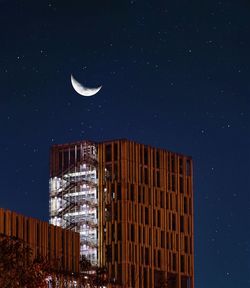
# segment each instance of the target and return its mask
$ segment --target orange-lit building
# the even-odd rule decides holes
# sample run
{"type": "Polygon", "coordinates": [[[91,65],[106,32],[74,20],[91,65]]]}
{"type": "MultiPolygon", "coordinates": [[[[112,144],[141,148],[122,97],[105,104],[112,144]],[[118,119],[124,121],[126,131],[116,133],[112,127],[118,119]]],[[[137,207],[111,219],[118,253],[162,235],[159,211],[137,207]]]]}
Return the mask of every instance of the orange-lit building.
{"type": "Polygon", "coordinates": [[[63,229],[33,218],[24,216],[11,211],[0,208],[0,236],[2,237],[6,236],[18,238],[28,245],[31,249],[33,259],[40,257],[48,260],[55,272],[59,271],[69,275],[75,274],[79,273],[79,256],[80,250],[79,234],[73,231],[63,229]]]}
{"type": "Polygon", "coordinates": [[[116,140],[98,143],[86,141],[52,146],[51,153],[50,186],[50,222],[56,225],[76,231],[80,233],[81,253],[87,256],[94,264],[107,266],[112,287],[146,287],[194,288],[193,211],[192,159],[190,157],[126,140],[116,140]]]}

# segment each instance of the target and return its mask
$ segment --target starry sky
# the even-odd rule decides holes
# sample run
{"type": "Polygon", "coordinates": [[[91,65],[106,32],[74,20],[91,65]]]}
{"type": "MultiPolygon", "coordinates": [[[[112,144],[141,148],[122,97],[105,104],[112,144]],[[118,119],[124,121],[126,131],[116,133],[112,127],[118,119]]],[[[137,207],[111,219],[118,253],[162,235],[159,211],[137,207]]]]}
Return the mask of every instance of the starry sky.
{"type": "Polygon", "coordinates": [[[49,149],[51,145],[88,139],[99,141],[118,138],[124,138],[192,156],[194,161],[195,225],[195,278],[196,288],[250,288],[250,151],[250,52],[250,2],[246,0],[216,1],[212,0],[196,1],[154,1],[117,1],[15,0],[0,0],[0,119],[1,131],[0,206],[47,221],[48,213],[49,149]],[[99,93],[89,98],[78,95],[72,88],[70,81],[71,72],[83,84],[90,87],[103,86],[99,93]]]}

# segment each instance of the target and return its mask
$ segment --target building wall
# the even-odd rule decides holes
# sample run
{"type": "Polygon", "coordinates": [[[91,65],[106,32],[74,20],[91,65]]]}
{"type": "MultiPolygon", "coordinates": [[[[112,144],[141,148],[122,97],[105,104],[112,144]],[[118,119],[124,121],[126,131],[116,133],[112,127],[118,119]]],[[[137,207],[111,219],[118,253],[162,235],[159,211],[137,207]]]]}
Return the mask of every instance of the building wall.
{"type": "Polygon", "coordinates": [[[98,144],[99,167],[99,188],[100,218],[100,235],[99,250],[102,264],[108,264],[109,276],[114,280],[115,286],[130,287],[164,287],[164,282],[167,278],[168,288],[194,288],[193,228],[193,197],[192,174],[192,159],[189,157],[125,140],[118,140],[98,144]]]}
{"type": "Polygon", "coordinates": [[[0,208],[0,234],[17,238],[27,243],[32,250],[34,258],[41,256],[49,260],[52,266],[55,270],[75,273],[79,272],[79,259],[80,251],[79,234],[72,231],[63,229],[33,218],[24,216],[11,211],[0,208]]]}

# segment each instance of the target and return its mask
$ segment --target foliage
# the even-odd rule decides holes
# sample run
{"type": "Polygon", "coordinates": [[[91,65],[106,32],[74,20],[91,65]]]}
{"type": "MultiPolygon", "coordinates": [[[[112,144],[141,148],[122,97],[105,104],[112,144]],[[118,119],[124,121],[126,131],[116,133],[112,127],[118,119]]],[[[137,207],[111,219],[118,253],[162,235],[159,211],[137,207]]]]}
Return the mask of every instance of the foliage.
{"type": "MultiPolygon", "coordinates": [[[[55,267],[60,266],[60,261],[57,259],[52,267],[47,260],[41,257],[34,259],[31,248],[22,240],[12,237],[8,237],[0,235],[0,288],[47,288],[48,286],[46,279],[50,278],[51,287],[68,287],[67,283],[67,279],[72,279],[72,274],[64,271],[52,269],[55,267]]],[[[78,282],[78,287],[85,288],[83,287],[94,288],[107,286],[109,282],[107,276],[107,271],[105,267],[98,267],[92,266],[90,261],[83,255],[80,260],[80,272],[78,275],[74,275],[74,279],[78,282]]]]}
{"type": "Polygon", "coordinates": [[[93,288],[102,287],[107,286],[109,282],[108,280],[106,267],[98,267],[92,266],[90,261],[83,255],[80,260],[80,269],[79,286],[82,288],[86,287],[93,288]]]}
{"type": "Polygon", "coordinates": [[[47,269],[48,263],[43,259],[37,259],[33,260],[32,255],[32,250],[22,241],[16,238],[6,236],[0,239],[0,287],[3,288],[40,288],[47,287],[46,285],[47,269]]]}

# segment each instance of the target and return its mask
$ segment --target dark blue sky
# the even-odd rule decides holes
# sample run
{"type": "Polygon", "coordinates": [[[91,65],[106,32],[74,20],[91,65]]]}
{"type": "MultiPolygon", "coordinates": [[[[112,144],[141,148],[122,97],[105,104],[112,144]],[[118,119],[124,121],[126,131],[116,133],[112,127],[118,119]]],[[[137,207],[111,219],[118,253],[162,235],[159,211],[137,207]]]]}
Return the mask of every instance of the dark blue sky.
{"type": "Polygon", "coordinates": [[[0,206],[48,221],[49,147],[53,144],[85,139],[94,140],[124,138],[193,156],[194,161],[195,215],[195,276],[196,288],[250,288],[250,154],[249,150],[250,144],[250,6],[249,1],[184,1],[122,1],[0,0],[0,84],[1,162],[0,177],[1,183],[0,206]],[[84,98],[74,92],[70,82],[71,73],[84,84],[91,87],[103,85],[102,90],[94,97],[84,98]]]}

